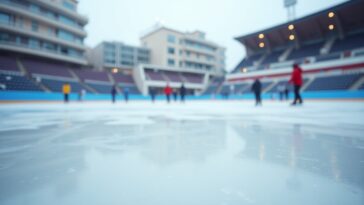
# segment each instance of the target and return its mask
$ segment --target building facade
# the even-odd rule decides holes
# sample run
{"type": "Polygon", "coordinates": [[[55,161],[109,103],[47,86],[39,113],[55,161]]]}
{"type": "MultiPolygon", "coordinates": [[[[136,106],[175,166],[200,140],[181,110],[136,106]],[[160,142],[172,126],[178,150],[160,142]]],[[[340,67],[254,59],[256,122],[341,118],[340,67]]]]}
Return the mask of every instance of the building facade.
{"type": "Polygon", "coordinates": [[[0,50],[8,52],[14,52],[23,54],[32,55],[79,65],[87,65],[86,55],[86,47],[84,44],[84,40],[87,34],[84,28],[88,21],[88,19],[77,12],[78,1],[74,0],[0,0],[0,50]]]}
{"type": "Polygon", "coordinates": [[[141,44],[151,50],[151,64],[163,66],[183,68],[193,68],[193,69],[209,71],[213,74],[220,74],[224,73],[225,67],[225,48],[222,47],[213,42],[206,40],[204,32],[198,31],[190,33],[185,33],[164,27],[161,27],[141,37],[141,44]]]}
{"type": "Polygon", "coordinates": [[[115,68],[120,69],[130,69],[134,68],[140,64],[150,64],[150,50],[147,48],[127,45],[121,42],[117,42],[113,41],[114,42],[103,42],[99,44],[94,48],[92,50],[90,55],[89,60],[97,70],[110,70],[115,68]]]}

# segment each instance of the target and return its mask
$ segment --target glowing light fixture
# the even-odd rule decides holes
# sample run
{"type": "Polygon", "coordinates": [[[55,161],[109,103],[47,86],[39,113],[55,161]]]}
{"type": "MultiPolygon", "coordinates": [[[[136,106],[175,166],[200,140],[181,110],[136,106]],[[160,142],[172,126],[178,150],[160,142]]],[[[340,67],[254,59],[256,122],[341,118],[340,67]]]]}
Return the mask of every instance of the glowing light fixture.
{"type": "Polygon", "coordinates": [[[329,12],[328,15],[329,18],[333,18],[335,15],[335,13],[333,12],[329,12]]]}
{"type": "Polygon", "coordinates": [[[264,48],[265,46],[264,42],[260,42],[259,45],[260,48],[264,48]]]}
{"type": "Polygon", "coordinates": [[[113,68],[112,71],[112,73],[118,73],[118,69],[117,68],[113,68]]]}
{"type": "Polygon", "coordinates": [[[332,24],[331,24],[328,26],[329,30],[334,30],[335,28],[336,27],[332,24]]]}
{"type": "Polygon", "coordinates": [[[260,38],[258,39],[263,39],[264,38],[264,34],[262,33],[261,34],[260,33],[258,37],[260,38]]]}
{"type": "Polygon", "coordinates": [[[292,24],[291,23],[288,27],[289,30],[293,30],[294,29],[294,25],[292,24]]]}
{"type": "Polygon", "coordinates": [[[290,35],[289,36],[289,40],[295,40],[295,36],[292,34],[290,35]]]}

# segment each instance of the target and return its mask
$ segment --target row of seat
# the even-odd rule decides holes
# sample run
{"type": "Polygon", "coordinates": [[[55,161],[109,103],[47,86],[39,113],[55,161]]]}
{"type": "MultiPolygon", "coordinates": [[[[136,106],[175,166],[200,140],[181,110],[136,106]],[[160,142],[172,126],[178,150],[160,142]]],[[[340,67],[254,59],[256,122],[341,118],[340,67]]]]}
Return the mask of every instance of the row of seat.
{"type": "MultiPolygon", "coordinates": [[[[343,39],[337,39],[332,46],[330,52],[327,54],[321,55],[320,50],[324,45],[325,41],[320,41],[308,44],[303,45],[297,49],[293,49],[286,59],[288,61],[292,60],[300,62],[305,58],[310,57],[315,57],[317,62],[336,59],[340,58],[342,52],[350,51],[356,49],[360,48],[364,48],[364,33],[362,32],[348,35],[343,39]]],[[[264,53],[258,53],[251,56],[245,58],[238,64],[233,72],[240,72],[241,68],[249,67],[253,66],[255,62],[262,58],[263,55],[267,54],[263,52],[264,53]]],[[[268,65],[273,63],[277,63],[279,59],[278,58],[285,52],[286,48],[282,48],[273,51],[264,57],[260,67],[263,68],[268,67],[263,65],[268,65]]]]}
{"type": "MultiPolygon", "coordinates": [[[[354,73],[356,74],[351,74],[331,76],[324,76],[316,77],[310,84],[306,86],[310,79],[304,79],[303,87],[306,87],[304,91],[327,91],[347,90],[353,86],[357,82],[364,77],[364,74],[360,73],[354,73]]],[[[219,90],[215,85],[211,85],[205,92],[205,94],[224,94],[228,93],[241,94],[251,92],[251,87],[252,83],[241,83],[239,84],[234,84],[233,86],[230,84],[224,84],[221,88],[219,93],[218,90],[219,90]]],[[[282,85],[288,87],[286,88],[292,89],[290,85],[287,80],[283,80],[276,82],[271,81],[269,82],[262,82],[262,89],[269,93],[273,93],[278,92],[278,87],[282,85]],[[267,90],[266,89],[273,84],[274,83],[272,87],[267,90]]],[[[364,89],[364,82],[358,89],[360,90],[364,89]]]]}

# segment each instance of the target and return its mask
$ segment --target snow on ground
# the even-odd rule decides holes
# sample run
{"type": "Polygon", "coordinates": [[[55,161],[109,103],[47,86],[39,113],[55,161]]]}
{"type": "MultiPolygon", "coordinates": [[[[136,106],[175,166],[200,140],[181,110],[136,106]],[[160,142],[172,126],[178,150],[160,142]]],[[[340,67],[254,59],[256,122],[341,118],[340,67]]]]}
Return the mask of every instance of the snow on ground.
{"type": "Polygon", "coordinates": [[[364,204],[364,102],[306,102],[302,107],[292,107],[286,102],[264,102],[263,107],[255,107],[252,101],[195,101],[184,104],[159,102],[153,104],[149,102],[140,101],[136,102],[112,104],[108,102],[16,104],[0,104],[0,204],[10,205],[27,204],[91,204],[159,204],[199,204],[218,205],[233,204],[364,204]]]}

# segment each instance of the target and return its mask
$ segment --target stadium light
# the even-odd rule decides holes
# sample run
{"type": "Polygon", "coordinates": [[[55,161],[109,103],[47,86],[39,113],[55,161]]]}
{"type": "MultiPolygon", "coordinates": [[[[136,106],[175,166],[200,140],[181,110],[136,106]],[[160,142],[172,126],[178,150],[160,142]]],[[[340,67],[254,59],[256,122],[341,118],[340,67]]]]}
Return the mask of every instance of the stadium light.
{"type": "Polygon", "coordinates": [[[118,73],[118,69],[117,68],[113,68],[112,71],[112,73],[118,73]]]}
{"type": "Polygon", "coordinates": [[[260,33],[258,37],[260,38],[258,39],[263,39],[264,38],[264,34],[262,33],[261,34],[260,33]]]}
{"type": "Polygon", "coordinates": [[[329,12],[328,15],[329,18],[333,18],[335,15],[335,13],[333,12],[329,12]]]}
{"type": "Polygon", "coordinates": [[[260,42],[259,45],[260,48],[264,48],[265,45],[264,42],[260,42]]]}
{"type": "Polygon", "coordinates": [[[328,26],[329,30],[334,30],[335,26],[332,24],[331,24],[328,26]]]}
{"type": "Polygon", "coordinates": [[[289,40],[294,40],[295,38],[296,37],[292,34],[290,35],[289,36],[289,40]]]}
{"type": "Polygon", "coordinates": [[[294,29],[294,25],[292,24],[291,23],[288,27],[289,30],[293,30],[294,29]]]}

